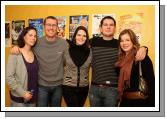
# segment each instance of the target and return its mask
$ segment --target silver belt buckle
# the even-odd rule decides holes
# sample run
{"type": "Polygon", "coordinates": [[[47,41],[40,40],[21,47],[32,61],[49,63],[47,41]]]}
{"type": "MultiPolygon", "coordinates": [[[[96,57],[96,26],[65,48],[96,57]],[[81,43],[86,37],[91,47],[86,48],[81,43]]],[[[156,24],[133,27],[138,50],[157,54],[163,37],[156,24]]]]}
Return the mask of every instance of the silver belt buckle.
{"type": "Polygon", "coordinates": [[[101,85],[100,83],[99,87],[103,87],[102,83],[101,85]]]}
{"type": "Polygon", "coordinates": [[[110,84],[110,81],[106,81],[106,84],[110,84]]]}

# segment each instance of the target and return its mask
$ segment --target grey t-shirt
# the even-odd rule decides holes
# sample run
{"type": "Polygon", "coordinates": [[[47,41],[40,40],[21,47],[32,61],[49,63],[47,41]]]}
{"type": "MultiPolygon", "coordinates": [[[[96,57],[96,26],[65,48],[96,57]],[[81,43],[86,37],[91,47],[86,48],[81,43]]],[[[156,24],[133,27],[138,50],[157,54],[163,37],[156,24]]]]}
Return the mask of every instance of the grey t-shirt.
{"type": "Polygon", "coordinates": [[[39,73],[38,81],[39,85],[46,86],[57,86],[62,84],[63,76],[63,54],[65,50],[67,47],[67,42],[65,40],[61,39],[58,37],[57,36],[55,41],[48,41],[47,42],[46,37],[41,37],[43,38],[38,39],[36,46],[34,48],[35,53],[37,57],[39,65],[39,73]]]}

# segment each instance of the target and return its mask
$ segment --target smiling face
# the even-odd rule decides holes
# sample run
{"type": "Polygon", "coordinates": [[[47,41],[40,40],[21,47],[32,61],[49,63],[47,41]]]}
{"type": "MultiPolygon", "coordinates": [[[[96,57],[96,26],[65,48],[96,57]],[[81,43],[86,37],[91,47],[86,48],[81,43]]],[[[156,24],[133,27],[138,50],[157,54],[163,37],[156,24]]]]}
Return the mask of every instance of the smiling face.
{"type": "Polygon", "coordinates": [[[83,30],[78,30],[78,31],[75,38],[76,42],[76,45],[83,45],[86,41],[87,37],[86,36],[86,32],[83,30]]]}
{"type": "Polygon", "coordinates": [[[123,51],[127,54],[129,52],[133,49],[133,44],[130,38],[129,34],[125,33],[127,34],[122,35],[120,41],[120,46],[123,51]]]}
{"type": "Polygon", "coordinates": [[[46,21],[44,25],[45,33],[46,37],[51,38],[55,38],[55,37],[57,33],[57,27],[58,29],[57,24],[57,20],[49,18],[47,19],[46,20],[46,21]]]}
{"type": "Polygon", "coordinates": [[[31,47],[35,45],[37,38],[37,34],[35,30],[31,29],[31,31],[30,29],[24,37],[25,46],[26,45],[31,46],[31,47]]]}

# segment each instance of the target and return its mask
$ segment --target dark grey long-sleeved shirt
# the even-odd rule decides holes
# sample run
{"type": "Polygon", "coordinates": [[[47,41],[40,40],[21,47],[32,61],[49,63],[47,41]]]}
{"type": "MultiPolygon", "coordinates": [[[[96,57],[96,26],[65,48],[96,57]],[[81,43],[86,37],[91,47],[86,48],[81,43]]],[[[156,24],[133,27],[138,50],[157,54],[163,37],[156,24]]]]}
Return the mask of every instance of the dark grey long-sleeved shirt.
{"type": "Polygon", "coordinates": [[[112,84],[117,84],[118,82],[118,75],[115,66],[115,62],[117,61],[118,57],[118,40],[114,39],[107,41],[102,38],[102,37],[99,37],[91,39],[92,57],[92,82],[94,82],[100,84],[106,83],[108,82],[112,84]]]}

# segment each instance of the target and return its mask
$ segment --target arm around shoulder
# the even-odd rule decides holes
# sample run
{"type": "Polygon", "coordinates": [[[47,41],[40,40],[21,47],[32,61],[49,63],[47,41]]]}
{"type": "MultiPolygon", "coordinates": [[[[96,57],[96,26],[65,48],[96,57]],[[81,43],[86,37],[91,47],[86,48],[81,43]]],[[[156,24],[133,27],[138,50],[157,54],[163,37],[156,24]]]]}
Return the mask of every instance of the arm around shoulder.
{"type": "Polygon", "coordinates": [[[15,54],[16,55],[20,54],[20,48],[17,46],[12,46],[12,48],[10,50],[10,54],[15,54]]]}

